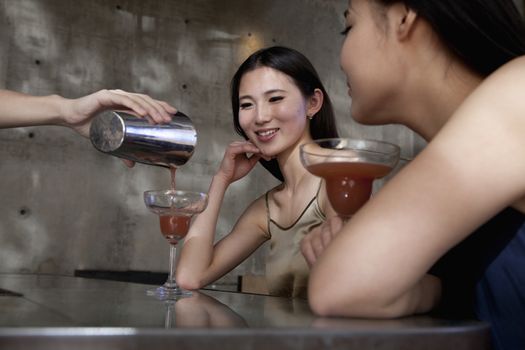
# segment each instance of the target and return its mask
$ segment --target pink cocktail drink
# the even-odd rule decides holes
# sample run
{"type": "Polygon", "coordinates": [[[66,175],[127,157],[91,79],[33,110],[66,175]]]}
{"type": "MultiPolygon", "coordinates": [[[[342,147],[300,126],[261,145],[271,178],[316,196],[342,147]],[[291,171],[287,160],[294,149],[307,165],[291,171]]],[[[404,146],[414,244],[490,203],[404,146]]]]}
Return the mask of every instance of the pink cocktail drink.
{"type": "Polygon", "coordinates": [[[314,175],[321,177],[325,180],[327,195],[331,205],[340,216],[347,219],[356,213],[369,199],[371,195],[373,181],[389,174],[399,161],[400,149],[397,145],[381,141],[345,138],[318,139],[301,145],[300,150],[301,161],[307,170],[314,175]]]}
{"type": "Polygon", "coordinates": [[[356,162],[326,162],[309,165],[305,168],[314,175],[324,178],[326,183],[327,195],[331,204],[334,209],[340,216],[347,217],[352,216],[357,210],[363,206],[370,197],[372,190],[372,185],[374,180],[385,176],[393,169],[389,166],[379,164],[356,162]]]}
{"type": "MultiPolygon", "coordinates": [[[[180,191],[171,189],[172,190],[153,190],[144,192],[144,201],[149,210],[159,216],[160,228],[161,232],[170,244],[170,270],[168,278],[164,285],[152,290],[148,290],[148,295],[152,295],[162,300],[176,300],[181,297],[191,295],[191,292],[183,290],[177,285],[175,279],[176,255],[176,247],[178,242],[187,235],[193,215],[200,213],[206,208],[207,202],[207,194],[199,192],[180,191]]],[[[175,169],[172,172],[174,182],[174,177],[175,169]]]]}
{"type": "Polygon", "coordinates": [[[175,215],[159,215],[160,221],[160,226],[161,232],[170,244],[177,244],[179,240],[185,237],[189,230],[191,216],[175,215]]]}

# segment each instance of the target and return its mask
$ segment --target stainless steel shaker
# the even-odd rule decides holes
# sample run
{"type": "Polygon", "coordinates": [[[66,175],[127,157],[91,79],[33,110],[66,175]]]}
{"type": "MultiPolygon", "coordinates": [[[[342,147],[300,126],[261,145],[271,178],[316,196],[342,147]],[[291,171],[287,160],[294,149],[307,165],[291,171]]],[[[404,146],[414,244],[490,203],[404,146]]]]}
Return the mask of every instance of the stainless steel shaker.
{"type": "Polygon", "coordinates": [[[102,152],[141,163],[166,167],[177,167],[186,163],[192,156],[197,140],[197,133],[189,117],[180,112],[173,115],[171,122],[164,124],[151,124],[146,120],[125,112],[115,111],[103,111],[94,118],[90,127],[90,139],[95,148],[102,152]]]}

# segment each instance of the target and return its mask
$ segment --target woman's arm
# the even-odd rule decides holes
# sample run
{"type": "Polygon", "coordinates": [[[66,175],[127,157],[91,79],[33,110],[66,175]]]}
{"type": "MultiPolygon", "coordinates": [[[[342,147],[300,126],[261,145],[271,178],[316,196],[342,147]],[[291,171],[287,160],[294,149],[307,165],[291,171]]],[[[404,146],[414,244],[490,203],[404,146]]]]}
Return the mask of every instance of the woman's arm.
{"type": "Polygon", "coordinates": [[[337,315],[367,317],[396,317],[430,310],[439,298],[439,281],[425,274],[436,260],[506,206],[522,204],[525,191],[525,104],[522,85],[525,80],[525,58],[521,58],[505,66],[485,81],[464,103],[422,153],[379,191],[343,228],[317,262],[310,277],[309,300],[314,311],[322,315],[337,315]]]}
{"type": "Polygon", "coordinates": [[[231,232],[214,246],[215,232],[218,217],[226,189],[233,182],[245,176],[257,164],[259,150],[252,144],[248,142],[234,142],[227,149],[219,171],[213,178],[208,194],[208,205],[204,212],[198,215],[192,225],[188,234],[185,239],[184,244],[178,264],[176,274],[176,280],[181,287],[187,289],[198,289],[218,279],[235,267],[245,259],[259,246],[267,240],[265,224],[266,220],[266,212],[264,198],[260,198],[252,203],[241,216],[231,232]],[[254,153],[249,159],[245,153],[254,153]]]}

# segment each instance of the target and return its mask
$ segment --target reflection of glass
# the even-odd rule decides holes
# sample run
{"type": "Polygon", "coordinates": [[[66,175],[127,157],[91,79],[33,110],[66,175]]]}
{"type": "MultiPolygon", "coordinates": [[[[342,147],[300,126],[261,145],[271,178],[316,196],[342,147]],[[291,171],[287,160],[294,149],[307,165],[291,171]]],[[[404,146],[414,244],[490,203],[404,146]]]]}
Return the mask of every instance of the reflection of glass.
{"type": "Polygon", "coordinates": [[[190,222],[193,215],[201,212],[206,208],[207,202],[207,197],[206,193],[173,190],[160,190],[156,191],[148,191],[144,192],[144,201],[149,210],[158,215],[159,215],[161,232],[170,244],[170,269],[169,276],[164,285],[152,290],[148,290],[148,295],[153,295],[162,300],[175,300],[182,296],[191,295],[191,292],[179,288],[175,280],[176,252],[176,246],[179,240],[185,237],[189,229],[190,222]]]}
{"type": "Polygon", "coordinates": [[[164,325],[165,329],[172,328],[174,324],[174,309],[176,301],[172,300],[166,300],[165,303],[166,308],[164,325]]]}
{"type": "Polygon", "coordinates": [[[305,144],[300,147],[300,154],[302,163],[309,172],[325,179],[328,198],[335,211],[343,218],[349,218],[368,200],[371,194],[373,180],[387,175],[398,162],[400,154],[400,148],[396,145],[380,141],[334,138],[332,139],[323,139],[305,144]]]}

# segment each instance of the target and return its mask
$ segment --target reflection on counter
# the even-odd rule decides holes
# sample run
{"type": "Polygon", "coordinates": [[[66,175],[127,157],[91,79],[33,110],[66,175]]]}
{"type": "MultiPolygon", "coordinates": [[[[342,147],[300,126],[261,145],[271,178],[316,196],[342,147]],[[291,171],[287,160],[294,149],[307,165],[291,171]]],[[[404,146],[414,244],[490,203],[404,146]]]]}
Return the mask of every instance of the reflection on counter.
{"type": "Polygon", "coordinates": [[[212,290],[200,290],[191,296],[168,302],[148,297],[145,292],[149,285],[65,276],[0,274],[0,289],[15,292],[0,298],[0,348],[25,350],[86,349],[117,349],[144,348],[150,350],[165,349],[176,344],[189,350],[207,348],[235,350],[251,348],[271,349],[331,350],[335,348],[377,349],[416,349],[437,350],[452,348],[456,350],[481,350],[489,348],[489,326],[481,322],[469,320],[446,320],[425,316],[388,320],[367,320],[317,317],[311,312],[305,299],[276,297],[235,292],[223,292],[212,290]]]}
{"type": "Polygon", "coordinates": [[[166,308],[165,319],[165,328],[180,327],[209,327],[213,328],[220,327],[231,327],[240,328],[247,327],[246,321],[239,315],[230,308],[216,299],[204,293],[193,291],[191,296],[182,298],[176,301],[168,300],[164,302],[166,308]]]}

